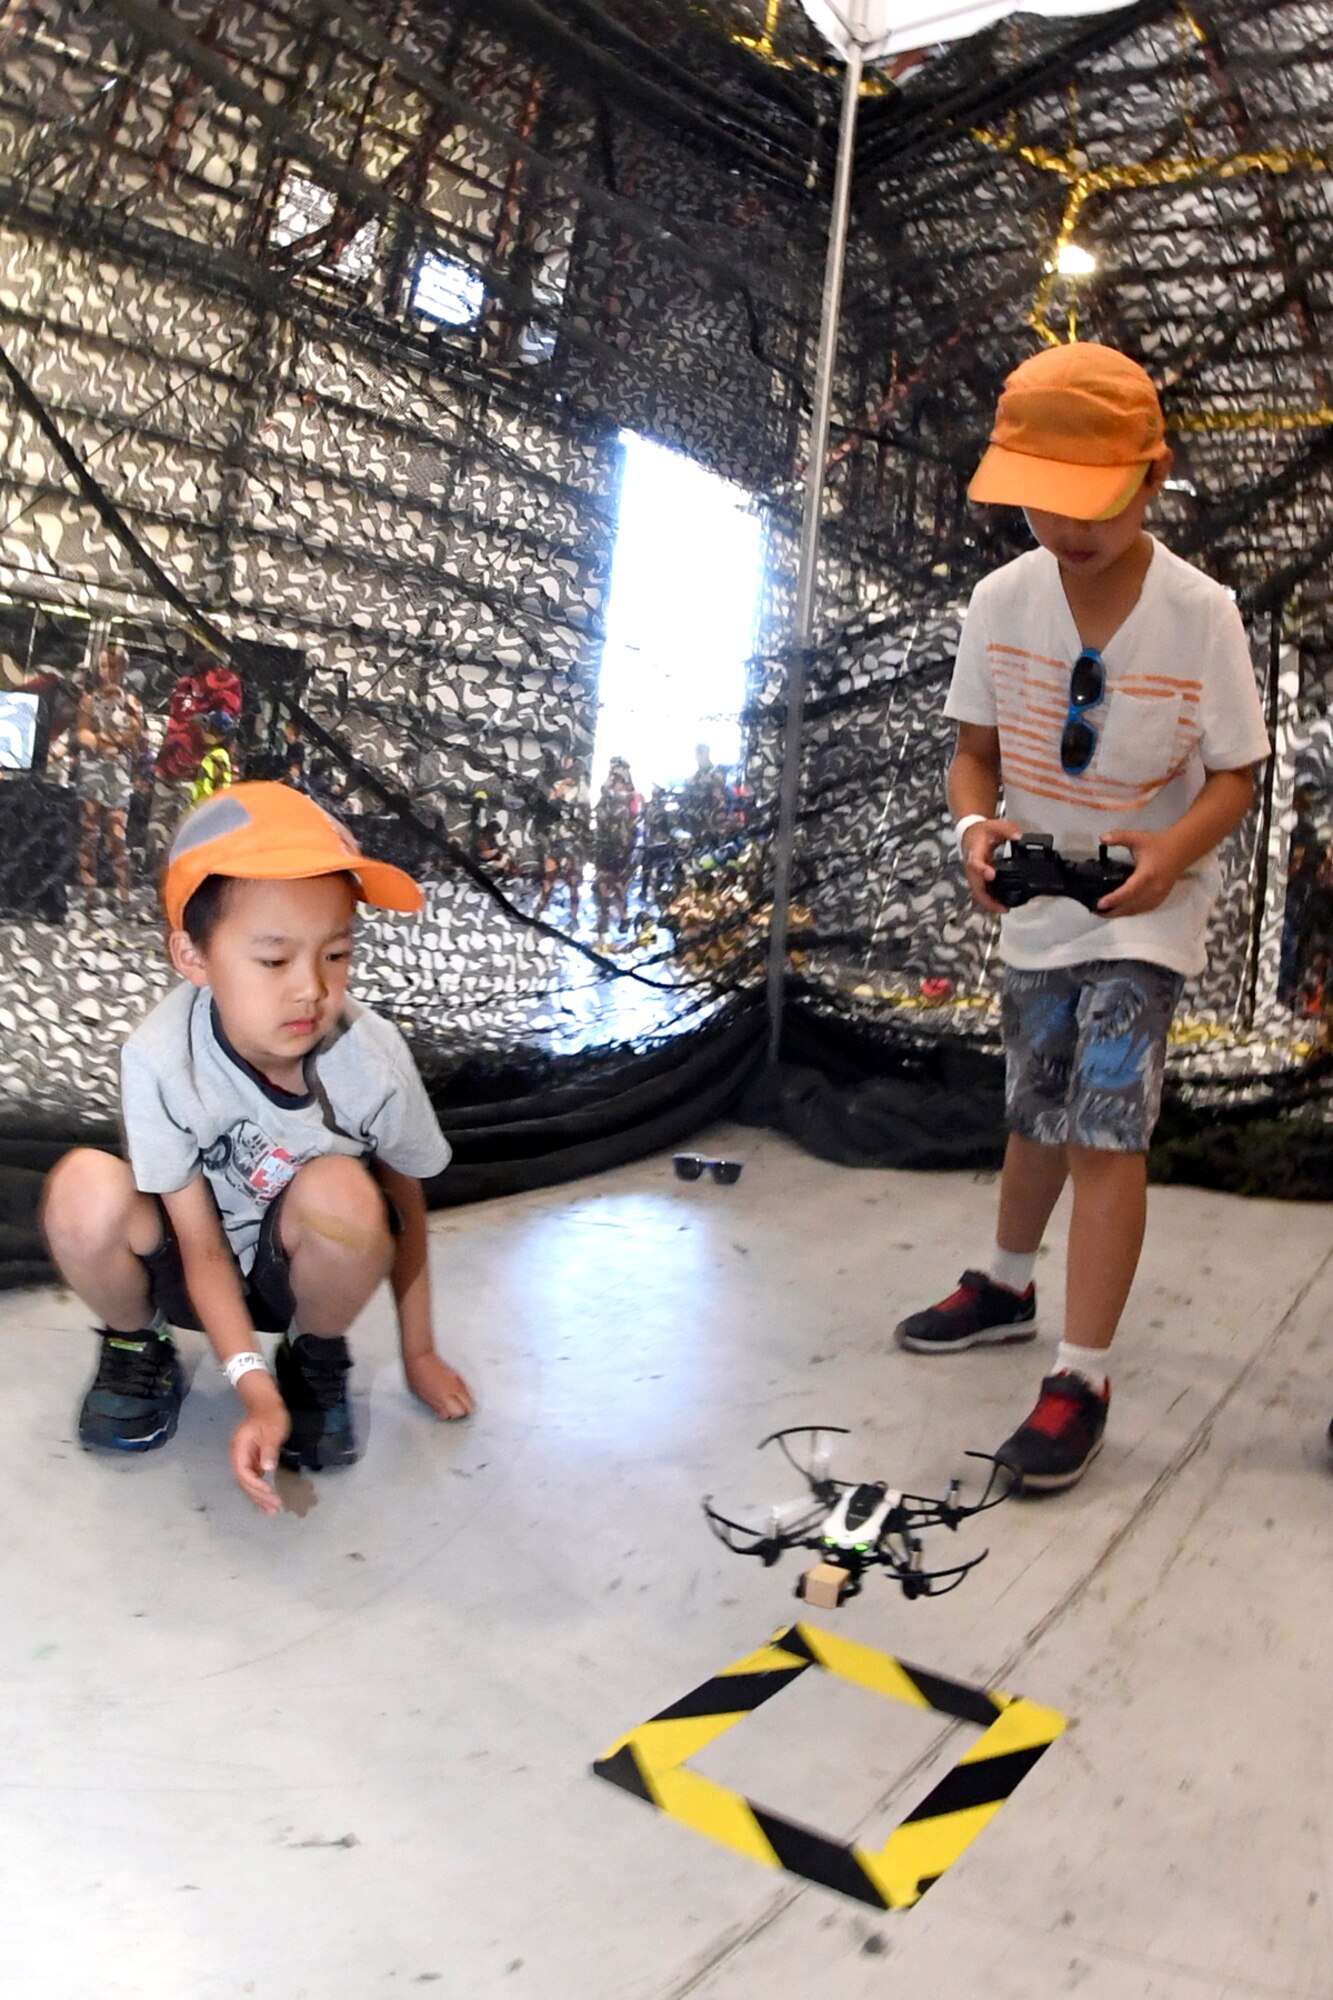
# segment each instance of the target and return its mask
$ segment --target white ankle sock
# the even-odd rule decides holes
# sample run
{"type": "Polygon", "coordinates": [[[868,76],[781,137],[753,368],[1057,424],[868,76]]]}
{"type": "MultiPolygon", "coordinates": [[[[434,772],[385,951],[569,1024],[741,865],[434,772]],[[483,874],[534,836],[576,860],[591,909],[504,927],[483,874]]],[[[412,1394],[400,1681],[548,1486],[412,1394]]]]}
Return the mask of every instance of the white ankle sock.
{"type": "Polygon", "coordinates": [[[1023,1253],[1009,1252],[996,1245],[992,1252],[987,1273],[992,1281],[1020,1294],[1025,1292],[1033,1277],[1037,1253],[1023,1253]]]}
{"type": "Polygon", "coordinates": [[[1053,1372],[1071,1372],[1079,1375],[1099,1393],[1104,1392],[1109,1379],[1106,1368],[1107,1351],[1103,1349],[1090,1349],[1061,1341],[1058,1345],[1053,1372]]]}

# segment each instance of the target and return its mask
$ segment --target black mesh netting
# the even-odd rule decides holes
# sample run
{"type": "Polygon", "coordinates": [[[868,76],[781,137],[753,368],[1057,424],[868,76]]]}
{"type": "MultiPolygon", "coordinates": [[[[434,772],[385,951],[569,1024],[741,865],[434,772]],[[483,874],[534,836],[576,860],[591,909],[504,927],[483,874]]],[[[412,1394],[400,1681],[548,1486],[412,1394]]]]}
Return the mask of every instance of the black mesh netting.
{"type": "MultiPolygon", "coordinates": [[[[458,1153],[441,1199],[538,1184],[667,1142],[735,1102],[760,1053],[770,865],[812,363],[840,77],[790,0],[491,0],[481,5],[14,0],[0,27],[0,1052],[5,1094],[0,1240],[15,1274],[37,1269],[31,1192],[50,1153],[80,1133],[112,1142],[117,1047],[167,982],[151,884],[166,833],[199,773],[285,776],[337,806],[367,849],[412,866],[429,895],[419,926],[371,921],[358,987],[409,1032],[458,1153]],[[627,433],[672,447],[731,485],[763,548],[738,682],[711,679],[712,603],[691,563],[663,556],[662,599],[628,638],[611,616],[627,433]],[[694,687],[677,743],[611,735],[610,659],[645,688],[694,687]]],[[[994,1156],[995,939],[965,904],[942,805],[943,693],[967,589],[1019,546],[1013,520],[971,512],[963,498],[1000,378],[1035,343],[1085,333],[1139,354],[1161,384],[1178,457],[1161,532],[1239,593],[1276,749],[1252,820],[1229,846],[1208,974],[1190,988],[1180,1024],[1158,1170],[1270,1192],[1327,1193],[1326,977],[1333,945],[1333,802],[1327,568],[1333,548],[1333,411],[1324,348],[1333,242],[1329,9],[1254,1],[1190,11],[1147,1],[1078,23],[1015,21],[872,79],[863,99],[793,886],[789,1067],[748,1102],[835,1158],[933,1164],[994,1156]],[[1058,269],[1070,244],[1096,255],[1091,276],[1058,269]]]]}

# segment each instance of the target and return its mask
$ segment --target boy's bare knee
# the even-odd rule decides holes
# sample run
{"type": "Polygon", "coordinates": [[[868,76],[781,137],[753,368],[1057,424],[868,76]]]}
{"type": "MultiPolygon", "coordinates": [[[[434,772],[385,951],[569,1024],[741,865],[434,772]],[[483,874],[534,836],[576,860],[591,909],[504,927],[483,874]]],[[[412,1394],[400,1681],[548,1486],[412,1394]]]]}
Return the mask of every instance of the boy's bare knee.
{"type": "Polygon", "coordinates": [[[114,1156],[88,1148],[78,1148],[64,1155],[46,1177],[41,1203],[41,1220],[48,1237],[61,1236],[97,1241],[113,1235],[126,1218],[136,1191],[128,1164],[114,1156]]]}
{"type": "Polygon", "coordinates": [[[307,1163],[297,1170],[283,1205],[282,1228],[284,1246],[291,1255],[304,1244],[359,1260],[369,1257],[387,1255],[392,1245],[383,1191],[360,1160],[332,1154],[307,1163]]]}

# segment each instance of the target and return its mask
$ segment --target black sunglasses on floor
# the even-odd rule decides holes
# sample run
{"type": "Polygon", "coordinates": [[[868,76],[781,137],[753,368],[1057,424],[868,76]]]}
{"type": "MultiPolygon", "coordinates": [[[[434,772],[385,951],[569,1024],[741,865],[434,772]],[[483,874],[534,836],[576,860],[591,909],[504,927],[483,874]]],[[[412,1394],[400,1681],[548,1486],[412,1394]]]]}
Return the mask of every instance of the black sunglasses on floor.
{"type": "Polygon", "coordinates": [[[678,1178],[685,1181],[697,1181],[706,1169],[710,1173],[715,1183],[722,1185],[734,1184],[740,1177],[743,1166],[742,1162],[719,1159],[711,1159],[689,1154],[678,1154],[673,1157],[673,1165],[678,1178]]]}
{"type": "Polygon", "coordinates": [[[1104,662],[1097,649],[1089,647],[1080,652],[1071,669],[1067,714],[1061,734],[1060,757],[1062,769],[1069,775],[1079,775],[1088,767],[1096,748],[1097,734],[1083,712],[1099,705],[1105,697],[1106,678],[1104,662]]]}

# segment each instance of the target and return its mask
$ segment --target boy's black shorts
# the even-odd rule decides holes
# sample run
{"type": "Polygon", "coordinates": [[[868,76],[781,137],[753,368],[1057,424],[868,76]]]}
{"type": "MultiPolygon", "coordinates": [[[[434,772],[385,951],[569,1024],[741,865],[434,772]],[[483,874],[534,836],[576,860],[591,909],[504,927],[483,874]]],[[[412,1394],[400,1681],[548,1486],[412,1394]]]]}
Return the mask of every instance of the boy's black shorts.
{"type": "MultiPolygon", "coordinates": [[[[246,1306],[257,1333],[285,1333],[296,1314],[289,1265],[279,1229],[280,1211],[287,1192],[285,1188],[265,1211],[250,1274],[241,1276],[246,1306]]],[[[155,1250],[140,1259],[148,1274],[151,1304],[172,1326],[199,1331],[203,1330],[187,1289],[179,1245],[167,1211],[160,1198],[155,1195],[163,1237],[155,1250]]],[[[396,1239],[404,1229],[401,1214],[388,1194],[382,1190],[390,1232],[396,1239]]]]}

